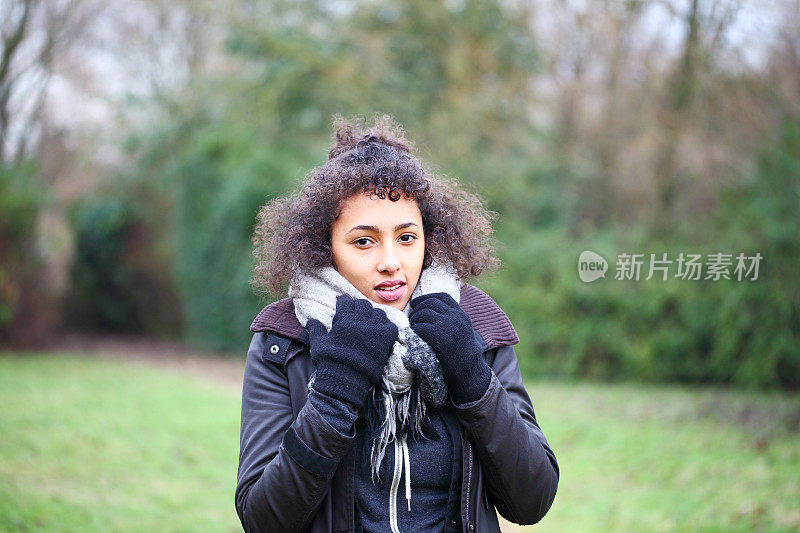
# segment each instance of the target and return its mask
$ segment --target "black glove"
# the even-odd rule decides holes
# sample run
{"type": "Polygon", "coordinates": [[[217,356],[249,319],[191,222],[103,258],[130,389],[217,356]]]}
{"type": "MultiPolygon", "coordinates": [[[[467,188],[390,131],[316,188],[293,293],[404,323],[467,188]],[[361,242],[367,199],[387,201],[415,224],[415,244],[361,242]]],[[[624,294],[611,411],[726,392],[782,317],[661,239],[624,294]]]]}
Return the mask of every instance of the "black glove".
{"type": "Polygon", "coordinates": [[[482,397],[487,390],[491,379],[491,369],[485,361],[482,351],[469,317],[452,297],[447,292],[425,294],[410,301],[411,309],[409,320],[412,328],[436,353],[441,364],[444,379],[456,404],[469,403],[482,397]]]}
{"type": "Polygon", "coordinates": [[[336,298],[336,309],[331,329],[327,334],[324,324],[315,319],[309,320],[306,327],[309,333],[311,357],[316,367],[316,375],[312,388],[318,392],[349,403],[357,410],[364,406],[368,390],[379,380],[398,337],[398,328],[386,315],[384,311],[373,306],[365,299],[353,299],[345,294],[336,298]]]}

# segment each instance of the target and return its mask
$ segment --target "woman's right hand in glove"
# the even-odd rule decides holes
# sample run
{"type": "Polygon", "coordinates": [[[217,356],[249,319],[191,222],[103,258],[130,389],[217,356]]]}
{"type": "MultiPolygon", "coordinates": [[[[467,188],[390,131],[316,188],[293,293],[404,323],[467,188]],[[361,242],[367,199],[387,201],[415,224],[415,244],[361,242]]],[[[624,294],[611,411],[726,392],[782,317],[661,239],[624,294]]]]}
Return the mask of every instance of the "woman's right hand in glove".
{"type": "Polygon", "coordinates": [[[318,392],[349,403],[357,410],[363,407],[369,390],[380,378],[398,336],[398,327],[388,319],[384,310],[375,307],[366,299],[354,299],[346,295],[340,295],[336,300],[336,308],[330,331],[326,333],[325,326],[314,318],[307,323],[312,361],[316,367],[316,375],[312,388],[318,392]]]}

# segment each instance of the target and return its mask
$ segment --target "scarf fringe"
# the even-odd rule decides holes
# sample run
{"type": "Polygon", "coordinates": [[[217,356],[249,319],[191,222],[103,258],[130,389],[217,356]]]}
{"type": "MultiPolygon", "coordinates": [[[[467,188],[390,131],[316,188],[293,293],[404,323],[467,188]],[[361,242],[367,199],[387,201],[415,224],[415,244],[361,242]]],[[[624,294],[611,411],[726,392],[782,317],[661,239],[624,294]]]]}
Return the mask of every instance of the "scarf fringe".
{"type": "Polygon", "coordinates": [[[384,378],[380,386],[376,385],[370,392],[365,408],[365,440],[372,445],[363,447],[361,461],[370,463],[373,482],[380,482],[379,470],[389,443],[402,436],[408,437],[430,439],[426,432],[435,431],[427,416],[427,407],[416,380],[409,389],[401,393],[391,392],[391,382],[384,378]]]}

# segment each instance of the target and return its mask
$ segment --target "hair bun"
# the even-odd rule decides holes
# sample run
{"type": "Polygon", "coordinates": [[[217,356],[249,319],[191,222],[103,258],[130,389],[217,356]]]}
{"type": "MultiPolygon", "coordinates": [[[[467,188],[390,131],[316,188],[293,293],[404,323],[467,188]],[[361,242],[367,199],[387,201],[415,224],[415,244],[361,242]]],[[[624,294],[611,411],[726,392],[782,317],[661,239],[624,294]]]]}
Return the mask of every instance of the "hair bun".
{"type": "Polygon", "coordinates": [[[382,139],[372,134],[368,134],[356,144],[356,148],[361,148],[371,143],[382,143],[382,139]]]}
{"type": "Polygon", "coordinates": [[[340,116],[334,117],[334,142],[329,152],[329,160],[334,158],[348,151],[365,147],[371,144],[381,144],[385,146],[394,148],[400,152],[411,153],[411,144],[405,137],[405,133],[402,127],[389,115],[375,115],[373,125],[369,128],[363,118],[357,117],[346,119],[340,116]]]}

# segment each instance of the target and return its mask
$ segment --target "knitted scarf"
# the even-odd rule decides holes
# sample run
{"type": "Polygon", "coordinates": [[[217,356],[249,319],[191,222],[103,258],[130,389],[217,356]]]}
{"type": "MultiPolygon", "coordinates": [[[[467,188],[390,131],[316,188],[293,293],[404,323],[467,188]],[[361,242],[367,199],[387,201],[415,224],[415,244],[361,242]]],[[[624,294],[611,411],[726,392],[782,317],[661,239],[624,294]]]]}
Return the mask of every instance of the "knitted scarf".
{"type": "MultiPolygon", "coordinates": [[[[429,345],[414,332],[409,323],[410,301],[418,296],[438,292],[446,292],[458,302],[460,298],[460,281],[451,265],[434,262],[424,269],[408,303],[403,310],[369,300],[333,267],[322,267],[310,274],[296,274],[291,281],[288,294],[293,300],[295,313],[300,324],[305,327],[309,319],[317,319],[330,331],[335,312],[337,296],[344,294],[369,301],[373,306],[384,310],[388,318],[398,326],[398,336],[380,381],[370,390],[365,408],[365,417],[367,425],[367,442],[371,442],[370,459],[373,479],[378,476],[379,468],[389,442],[399,438],[407,455],[406,440],[409,432],[414,436],[423,435],[422,427],[427,403],[437,408],[444,403],[448,393],[438,358],[429,345]]],[[[316,374],[314,370],[308,385],[312,387],[316,374]]]]}

